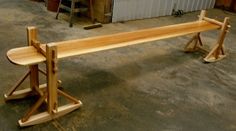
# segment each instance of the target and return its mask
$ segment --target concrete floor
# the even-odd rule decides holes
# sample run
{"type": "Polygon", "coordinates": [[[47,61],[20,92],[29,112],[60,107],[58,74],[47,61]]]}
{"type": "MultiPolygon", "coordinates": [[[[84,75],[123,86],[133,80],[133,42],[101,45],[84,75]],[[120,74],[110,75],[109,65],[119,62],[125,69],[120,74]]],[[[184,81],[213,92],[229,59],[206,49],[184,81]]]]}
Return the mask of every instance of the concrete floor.
{"type": "MultiPolygon", "coordinates": [[[[123,131],[222,131],[236,131],[236,93],[236,48],[235,44],[236,38],[236,14],[229,14],[217,9],[213,9],[208,11],[210,17],[220,19],[226,16],[230,16],[232,28],[225,41],[228,56],[223,60],[217,63],[205,64],[202,61],[204,54],[200,53],[186,54],[182,51],[185,43],[189,40],[189,36],[180,37],[133,46],[79,56],[69,58],[60,60],[60,78],[63,82],[62,85],[65,91],[80,99],[84,103],[83,107],[67,115],[47,123],[24,128],[18,126],[17,122],[33,103],[35,99],[12,101],[5,103],[2,96],[0,99],[0,130],[4,131],[21,130],[57,130],[61,131],[68,130],[123,131]]],[[[55,20],[55,13],[47,12],[43,4],[26,0],[0,0],[0,77],[1,82],[0,91],[3,95],[17,80],[27,69],[27,67],[15,66],[8,61],[5,56],[6,52],[10,49],[26,45],[26,32],[25,28],[28,26],[37,26],[39,29],[39,39],[43,42],[49,42],[73,39],[114,33],[179,23],[196,20],[199,12],[195,12],[186,14],[182,17],[174,17],[170,16],[151,19],[133,21],[122,23],[106,24],[104,27],[86,31],[81,28],[89,22],[76,22],[73,28],[68,28],[67,16],[61,15],[59,20],[55,20]]],[[[203,33],[203,41],[209,45],[217,39],[216,32],[212,32],[203,33]]],[[[27,82],[22,85],[28,87],[27,82]]]]}

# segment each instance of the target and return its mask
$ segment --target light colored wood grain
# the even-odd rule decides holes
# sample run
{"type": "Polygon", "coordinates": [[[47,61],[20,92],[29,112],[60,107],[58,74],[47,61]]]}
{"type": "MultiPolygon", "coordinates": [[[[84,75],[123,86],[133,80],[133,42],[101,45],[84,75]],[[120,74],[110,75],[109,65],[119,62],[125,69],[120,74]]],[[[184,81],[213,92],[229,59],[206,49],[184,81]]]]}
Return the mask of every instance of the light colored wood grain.
{"type": "MultiPolygon", "coordinates": [[[[201,32],[220,28],[220,26],[214,24],[209,22],[203,21],[192,22],[186,23],[167,26],[154,28],[135,31],[115,34],[103,36],[93,37],[75,40],[64,41],[62,42],[49,43],[49,44],[57,46],[58,52],[58,58],[63,58],[76,55],[80,55],[93,52],[122,47],[147,42],[163,39],[174,37],[181,36],[193,33],[201,32]]],[[[13,63],[19,65],[30,65],[46,61],[46,58],[42,54],[38,53],[34,47],[31,46],[29,47],[16,48],[8,51],[7,54],[8,59],[13,63]]],[[[45,45],[41,45],[41,48],[45,49],[45,45]]]]}
{"type": "Polygon", "coordinates": [[[22,127],[27,126],[38,124],[49,121],[53,119],[57,118],[73,111],[79,108],[82,104],[82,103],[80,100],[79,103],[75,104],[69,104],[62,106],[58,108],[58,111],[53,114],[49,114],[48,112],[44,112],[34,115],[30,117],[29,118],[28,120],[24,122],[21,120],[18,121],[20,126],[22,127]]]}
{"type": "Polygon", "coordinates": [[[57,80],[57,69],[56,71],[57,65],[57,51],[56,46],[47,45],[46,48],[46,54],[47,62],[46,60],[47,76],[47,80],[48,88],[47,86],[48,98],[48,110],[49,114],[52,114],[57,108],[58,107],[57,92],[58,85],[57,80]]]}

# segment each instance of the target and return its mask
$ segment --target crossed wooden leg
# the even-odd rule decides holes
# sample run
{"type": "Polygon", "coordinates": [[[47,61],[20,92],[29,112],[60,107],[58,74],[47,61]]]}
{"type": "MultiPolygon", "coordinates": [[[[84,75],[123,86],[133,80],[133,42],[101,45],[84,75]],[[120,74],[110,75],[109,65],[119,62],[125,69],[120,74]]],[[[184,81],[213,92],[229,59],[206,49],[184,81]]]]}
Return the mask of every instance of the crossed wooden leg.
{"type": "Polygon", "coordinates": [[[199,50],[199,49],[203,49],[202,46],[203,48],[203,44],[200,36],[200,33],[196,33],[198,34],[194,35],[186,45],[184,49],[185,52],[194,52],[199,50]]]}
{"type": "Polygon", "coordinates": [[[29,110],[24,116],[21,120],[18,121],[20,126],[28,126],[38,124],[49,121],[64,115],[77,109],[82,105],[82,103],[81,101],[76,99],[64,92],[58,89],[57,90],[58,94],[63,96],[71,101],[72,101],[72,103],[61,106],[57,108],[51,112],[47,111],[33,115],[41,105],[45,102],[48,104],[48,97],[50,97],[47,91],[44,92],[44,93],[38,100],[29,110]]]}
{"type": "Polygon", "coordinates": [[[41,95],[41,91],[46,89],[46,84],[39,85],[38,80],[38,76],[36,77],[34,76],[34,77],[31,75],[37,75],[39,74],[34,72],[37,72],[39,70],[40,72],[44,72],[42,70],[38,69],[38,65],[34,65],[30,70],[26,72],[18,82],[5,94],[4,95],[5,101],[16,99],[20,99],[25,98],[31,96],[37,95],[41,95]],[[20,86],[26,79],[28,77],[30,77],[30,84],[31,88],[29,88],[17,90],[20,86]]]}

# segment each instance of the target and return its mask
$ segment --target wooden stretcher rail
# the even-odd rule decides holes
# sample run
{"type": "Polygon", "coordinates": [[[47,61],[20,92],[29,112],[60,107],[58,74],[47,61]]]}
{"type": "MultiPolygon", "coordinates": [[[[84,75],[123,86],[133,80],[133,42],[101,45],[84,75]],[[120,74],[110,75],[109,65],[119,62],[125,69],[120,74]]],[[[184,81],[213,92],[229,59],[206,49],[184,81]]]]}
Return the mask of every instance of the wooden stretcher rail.
{"type": "MultiPolygon", "coordinates": [[[[51,45],[56,45],[58,52],[58,59],[67,57],[72,56],[78,55],[115,48],[127,46],[141,43],[164,39],[174,37],[195,33],[207,31],[221,28],[222,27],[211,22],[203,21],[197,21],[195,22],[190,22],[186,23],[167,26],[154,28],[135,31],[115,34],[103,36],[94,37],[75,40],[63,41],[64,42],[48,43],[51,45]]],[[[8,51],[7,54],[8,59],[13,63],[19,65],[31,65],[46,61],[46,58],[41,54],[43,53],[37,52],[36,48],[32,46],[26,46],[28,47],[16,48],[8,51]]],[[[41,44],[41,48],[45,50],[46,46],[41,44]]]]}

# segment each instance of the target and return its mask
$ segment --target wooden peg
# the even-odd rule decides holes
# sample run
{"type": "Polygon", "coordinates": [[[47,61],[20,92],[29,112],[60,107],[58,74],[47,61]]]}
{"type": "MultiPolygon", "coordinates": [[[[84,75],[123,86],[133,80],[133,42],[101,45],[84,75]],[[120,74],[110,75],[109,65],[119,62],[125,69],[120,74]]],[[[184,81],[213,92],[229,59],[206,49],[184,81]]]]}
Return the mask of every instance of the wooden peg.
{"type": "Polygon", "coordinates": [[[45,48],[44,50],[41,46],[41,43],[37,40],[32,40],[32,45],[36,48],[38,52],[45,56],[46,56],[46,53],[45,48]]]}

